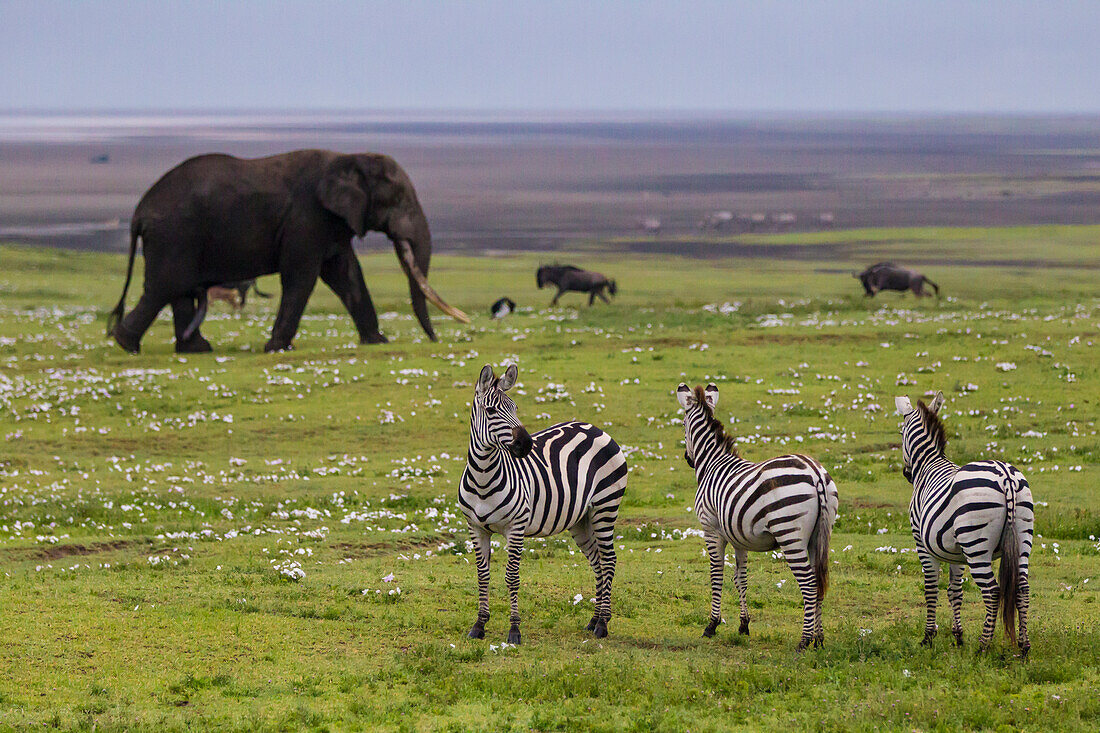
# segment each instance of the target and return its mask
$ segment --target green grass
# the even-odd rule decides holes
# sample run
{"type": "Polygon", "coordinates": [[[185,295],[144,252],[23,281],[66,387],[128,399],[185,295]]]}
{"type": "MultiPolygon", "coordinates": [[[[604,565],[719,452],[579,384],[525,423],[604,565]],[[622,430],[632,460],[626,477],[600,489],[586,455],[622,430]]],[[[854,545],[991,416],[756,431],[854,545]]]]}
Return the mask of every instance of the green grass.
{"type": "MultiPolygon", "coordinates": [[[[612,307],[583,308],[578,294],[547,310],[551,293],[534,289],[535,254],[491,260],[436,256],[430,279],[446,299],[476,316],[470,327],[437,318],[438,344],[425,341],[407,308],[407,287],[391,254],[362,258],[390,345],[361,347],[335,297],[318,288],[292,353],[263,355],[276,301],[253,299],[240,320],[215,305],[204,330],[217,352],[180,358],[173,353],[167,313],[153,327],[135,358],[104,338],[104,315],[117,299],[126,261],[118,256],[0,246],[0,569],[4,574],[4,633],[0,640],[0,726],[162,730],[187,728],[380,730],[1095,729],[1100,722],[1099,671],[1100,508],[1097,504],[1100,284],[1094,268],[1100,251],[1092,228],[821,234],[845,249],[816,261],[708,260],[585,254],[575,260],[616,277],[622,291],[612,307]],[[482,643],[464,638],[476,612],[476,582],[455,495],[467,443],[468,400],[483,363],[520,365],[519,414],[531,431],[574,416],[604,426],[629,453],[630,481],[620,520],[611,637],[598,641],[584,633],[594,591],[590,569],[568,538],[529,541],[521,572],[524,645],[506,649],[507,606],[501,557],[493,564],[492,618],[482,643]],[[895,394],[919,395],[943,388],[952,458],[1002,457],[1023,469],[1039,502],[1032,582],[1031,659],[1023,663],[999,634],[989,655],[974,653],[983,607],[971,581],[964,586],[965,649],[952,648],[947,633],[923,650],[922,582],[905,515],[911,490],[900,475],[895,394]],[[837,480],[841,497],[822,650],[795,653],[801,615],[797,588],[784,563],[765,553],[749,557],[751,637],[725,624],[711,641],[700,638],[708,613],[707,566],[691,512],[695,481],[684,463],[673,388],[681,381],[721,385],[719,411],[752,459],[797,450],[820,458],[837,480]],[[946,295],[941,301],[886,294],[867,301],[847,272],[874,260],[885,240],[898,260],[927,262],[929,250],[973,266],[924,266],[946,295]],[[505,293],[525,308],[501,323],[487,319],[487,305],[505,293]],[[1061,261],[1067,267],[996,266],[1007,259],[1061,261]],[[305,576],[293,582],[275,567],[297,561],[305,576]]],[[[725,616],[736,618],[736,592],[727,573],[725,616]]],[[[946,632],[949,616],[941,593],[940,625],[946,632]]]]}

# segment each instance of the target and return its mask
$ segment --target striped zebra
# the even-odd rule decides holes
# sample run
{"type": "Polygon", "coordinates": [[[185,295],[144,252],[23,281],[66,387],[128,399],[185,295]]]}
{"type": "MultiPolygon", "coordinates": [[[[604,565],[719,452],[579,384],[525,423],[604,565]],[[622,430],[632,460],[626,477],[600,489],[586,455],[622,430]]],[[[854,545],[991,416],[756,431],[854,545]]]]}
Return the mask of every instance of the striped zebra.
{"type": "Polygon", "coordinates": [[[979,650],[985,650],[991,641],[1000,605],[1007,636],[1026,656],[1030,648],[1026,624],[1029,600],[1028,564],[1033,540],[1034,511],[1028,480],[1013,465],[993,460],[976,461],[960,467],[945,457],[946,431],[937,413],[945,400],[939,391],[929,406],[919,400],[915,409],[907,396],[894,399],[899,413],[903,416],[902,435],[903,473],[914,489],[910,507],[910,521],[924,575],[926,616],[923,645],[930,645],[938,630],[935,622],[941,561],[950,564],[948,595],[953,615],[952,631],[957,645],[962,645],[961,610],[964,565],[968,565],[987,607],[979,650]],[[999,584],[993,574],[992,561],[1000,556],[999,584]],[[1014,617],[1019,614],[1019,635],[1017,640],[1014,617]]]}
{"type": "Polygon", "coordinates": [[[710,619],[703,636],[712,637],[721,620],[721,600],[726,544],[734,546],[736,563],[735,580],[740,602],[740,634],[748,634],[747,580],[746,569],[747,553],[780,549],[792,571],[802,593],[804,607],[803,624],[799,649],[823,644],[821,605],[827,588],[829,540],[838,509],[837,487],[821,464],[806,455],[786,455],[755,463],[740,457],[721,421],[713,414],[719,395],[716,385],[692,389],[681,383],[677,389],[677,399],[684,409],[685,459],[695,471],[698,486],[694,509],[703,527],[706,548],[710,559],[711,602],[710,619]]]}
{"type": "Polygon", "coordinates": [[[469,633],[470,638],[482,638],[489,615],[488,593],[491,534],[500,533],[506,537],[508,556],[505,575],[511,605],[509,643],[520,644],[518,600],[519,568],[525,536],[545,537],[568,530],[592,566],[596,576],[596,610],[587,628],[598,637],[605,637],[610,616],[610,594],[615,569],[614,526],[627,482],[627,466],[623,453],[613,439],[597,427],[583,422],[562,422],[530,436],[518,418],[514,401],[505,393],[515,385],[519,370],[512,364],[498,380],[489,364],[480,373],[471,407],[470,436],[467,463],[459,487],[459,503],[467,519],[474,544],[478,579],[479,603],[477,619],[469,633]]]}

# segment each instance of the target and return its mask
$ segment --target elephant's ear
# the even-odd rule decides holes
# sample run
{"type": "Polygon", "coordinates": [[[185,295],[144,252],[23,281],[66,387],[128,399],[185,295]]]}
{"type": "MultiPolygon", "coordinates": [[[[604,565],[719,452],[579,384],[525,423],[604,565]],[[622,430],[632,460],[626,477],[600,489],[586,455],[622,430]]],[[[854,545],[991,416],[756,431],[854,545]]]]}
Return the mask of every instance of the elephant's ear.
{"type": "Polygon", "coordinates": [[[335,161],[326,171],[319,182],[316,191],[319,200],[324,208],[342,218],[359,238],[366,234],[366,223],[367,193],[363,190],[361,174],[354,162],[350,164],[335,161]]]}

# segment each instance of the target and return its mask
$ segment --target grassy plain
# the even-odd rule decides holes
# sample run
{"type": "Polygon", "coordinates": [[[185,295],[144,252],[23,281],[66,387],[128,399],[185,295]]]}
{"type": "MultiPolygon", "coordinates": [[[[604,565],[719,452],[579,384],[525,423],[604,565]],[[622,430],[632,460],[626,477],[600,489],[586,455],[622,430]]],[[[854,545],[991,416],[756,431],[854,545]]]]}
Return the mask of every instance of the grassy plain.
{"type": "MultiPolygon", "coordinates": [[[[469,327],[438,319],[439,343],[427,343],[411,318],[403,279],[392,255],[368,255],[362,261],[392,344],[362,348],[332,293],[317,290],[292,353],[263,355],[276,301],[251,300],[243,319],[215,308],[204,330],[217,352],[182,358],[173,354],[166,315],[148,333],[141,356],[127,356],[103,337],[103,315],[116,299],[125,267],[123,257],[0,246],[0,562],[4,635],[0,636],[0,726],[162,730],[187,728],[393,730],[1096,729],[1100,721],[1100,526],[1097,397],[1100,393],[1100,253],[1094,228],[830,233],[820,260],[698,259],[585,254],[575,260],[616,277],[621,291],[613,306],[583,307],[579,294],[548,310],[551,293],[534,289],[536,254],[494,259],[436,256],[430,279],[447,300],[477,316],[469,327]],[[611,637],[597,642],[582,630],[591,613],[592,575],[569,539],[530,541],[521,571],[524,645],[505,648],[507,609],[501,557],[494,559],[492,617],[485,642],[464,638],[477,609],[474,569],[454,495],[464,460],[471,387],[483,363],[520,365],[519,414],[531,431],[574,416],[603,426],[623,445],[633,470],[621,518],[611,637]],[[943,388],[950,454],[959,462],[981,456],[1007,458],[1027,474],[1039,504],[1032,584],[1032,658],[1023,663],[999,634],[989,655],[975,655],[982,605],[971,581],[964,586],[965,649],[953,649],[945,632],[932,649],[920,648],[923,594],[906,515],[910,489],[900,475],[894,394],[918,395],[943,388]],[[719,383],[720,411],[752,459],[796,450],[818,456],[837,479],[841,495],[822,650],[796,654],[801,602],[786,565],[766,553],[749,558],[751,637],[726,624],[711,641],[700,637],[708,612],[707,567],[691,512],[695,480],[683,462],[675,387],[679,381],[719,383]],[[940,300],[886,294],[867,301],[847,272],[884,256],[919,262],[944,290],[940,300]],[[523,307],[503,322],[489,321],[487,305],[507,293],[523,307]],[[935,266],[936,257],[970,263],[935,266]]],[[[737,616],[731,570],[726,583],[725,617],[737,616]]],[[[941,593],[940,627],[950,621],[941,593]]]]}

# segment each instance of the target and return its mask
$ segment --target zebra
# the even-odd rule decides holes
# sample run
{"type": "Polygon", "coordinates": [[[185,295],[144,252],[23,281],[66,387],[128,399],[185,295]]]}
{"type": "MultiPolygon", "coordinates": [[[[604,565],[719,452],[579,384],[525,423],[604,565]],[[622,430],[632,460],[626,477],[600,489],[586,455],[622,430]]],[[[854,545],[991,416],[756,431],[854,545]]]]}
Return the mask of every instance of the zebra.
{"type": "Polygon", "coordinates": [[[903,476],[914,486],[909,518],[924,576],[926,617],[923,645],[930,645],[938,630],[935,619],[941,561],[950,564],[948,595],[953,615],[952,631],[957,645],[962,645],[961,608],[964,565],[968,565],[985,603],[986,615],[978,650],[985,651],[991,642],[1000,605],[1006,634],[1026,658],[1030,647],[1026,623],[1029,601],[1029,558],[1033,541],[1034,509],[1029,484],[1018,468],[996,459],[975,461],[960,467],[945,456],[946,432],[938,413],[945,400],[942,392],[937,392],[929,406],[919,400],[915,409],[907,397],[895,397],[895,406],[903,417],[902,434],[903,476]],[[999,584],[992,571],[992,560],[1000,556],[999,584]],[[1018,614],[1019,626],[1018,639],[1013,618],[1018,614]]]}
{"type": "Polygon", "coordinates": [[[748,552],[781,550],[802,592],[804,611],[799,650],[824,644],[821,607],[827,587],[829,542],[838,507],[838,487],[818,460],[802,455],[786,455],[755,463],[740,457],[721,421],[713,414],[720,394],[714,384],[693,389],[682,383],[677,387],[677,399],[684,410],[685,460],[695,471],[698,486],[694,509],[704,529],[705,546],[710,560],[711,605],[709,622],[702,635],[711,638],[721,621],[721,600],[726,544],[734,545],[736,563],[735,580],[740,602],[740,634],[749,634],[746,563],[748,552]]]}
{"type": "Polygon", "coordinates": [[[514,401],[505,393],[517,383],[518,368],[512,363],[498,380],[489,364],[480,373],[471,407],[470,434],[467,462],[459,487],[459,504],[468,521],[475,551],[479,598],[478,616],[467,636],[482,639],[489,616],[488,591],[491,534],[499,533],[507,537],[507,560],[505,579],[510,598],[510,629],[507,643],[521,644],[518,604],[519,566],[525,537],[545,537],[568,530],[590,563],[596,576],[596,610],[586,629],[599,638],[606,637],[610,611],[610,593],[615,570],[614,527],[627,483],[627,464],[622,450],[610,436],[591,424],[576,421],[560,423],[530,436],[518,418],[514,401]]]}

